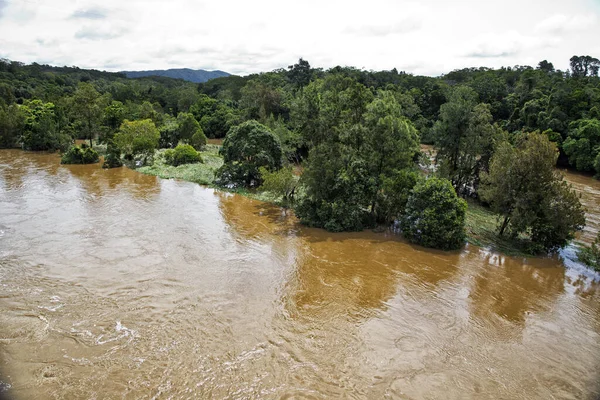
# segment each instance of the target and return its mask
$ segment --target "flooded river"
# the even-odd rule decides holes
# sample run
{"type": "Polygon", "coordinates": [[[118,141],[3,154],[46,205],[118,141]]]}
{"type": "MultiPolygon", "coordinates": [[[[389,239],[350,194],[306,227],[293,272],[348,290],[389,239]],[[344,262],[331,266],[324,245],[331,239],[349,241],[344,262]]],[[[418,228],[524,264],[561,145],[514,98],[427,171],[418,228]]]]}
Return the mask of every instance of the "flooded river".
{"type": "MultiPolygon", "coordinates": [[[[0,390],[16,399],[108,399],[251,398],[462,399],[597,399],[600,393],[600,285],[576,263],[553,258],[525,259],[504,257],[470,245],[459,252],[438,252],[412,246],[390,233],[333,234],[303,227],[276,207],[192,184],[146,176],[127,169],[102,170],[97,166],[60,166],[58,156],[2,150],[0,158],[0,390]]],[[[598,192],[589,193],[587,202],[597,199],[598,192]]]]}

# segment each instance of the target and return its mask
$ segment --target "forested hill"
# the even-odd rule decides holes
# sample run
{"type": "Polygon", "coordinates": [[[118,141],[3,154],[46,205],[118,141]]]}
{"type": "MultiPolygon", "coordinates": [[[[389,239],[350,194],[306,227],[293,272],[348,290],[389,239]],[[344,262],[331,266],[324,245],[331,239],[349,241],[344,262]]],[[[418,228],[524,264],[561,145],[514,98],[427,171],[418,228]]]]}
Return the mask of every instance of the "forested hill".
{"type": "Polygon", "coordinates": [[[136,78],[154,76],[168,77],[170,78],[181,79],[196,83],[203,83],[216,78],[230,76],[231,74],[219,70],[211,71],[201,70],[203,69],[196,70],[185,68],[181,69],[156,70],[140,71],[121,71],[129,78],[136,78]]]}

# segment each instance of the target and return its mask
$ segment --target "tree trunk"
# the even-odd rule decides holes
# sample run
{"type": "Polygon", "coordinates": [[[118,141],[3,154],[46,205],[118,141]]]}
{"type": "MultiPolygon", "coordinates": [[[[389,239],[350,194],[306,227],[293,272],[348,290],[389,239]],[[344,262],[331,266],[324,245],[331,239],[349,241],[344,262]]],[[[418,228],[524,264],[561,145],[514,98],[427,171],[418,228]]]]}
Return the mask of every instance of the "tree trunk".
{"type": "Polygon", "coordinates": [[[510,217],[508,216],[506,216],[502,224],[499,234],[501,236],[503,236],[504,232],[507,227],[510,220],[510,217]]]}

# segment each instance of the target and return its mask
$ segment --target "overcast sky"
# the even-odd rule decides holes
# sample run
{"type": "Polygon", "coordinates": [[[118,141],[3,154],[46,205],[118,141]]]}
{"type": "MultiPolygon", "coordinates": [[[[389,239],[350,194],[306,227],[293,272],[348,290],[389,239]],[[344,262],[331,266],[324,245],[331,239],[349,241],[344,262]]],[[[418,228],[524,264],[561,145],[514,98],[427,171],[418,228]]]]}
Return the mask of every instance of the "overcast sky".
{"type": "Polygon", "coordinates": [[[560,69],[566,69],[571,55],[589,55],[600,58],[600,0],[512,0],[496,1],[474,0],[429,0],[415,1],[393,0],[305,0],[292,3],[279,0],[214,1],[173,0],[169,1],[143,0],[0,0],[0,57],[27,63],[34,62],[114,71],[176,68],[217,69],[241,75],[287,67],[303,57],[314,67],[352,66],[369,70],[396,69],[416,74],[437,75],[462,67],[479,66],[497,67],[519,65],[534,65],[546,58],[560,69]]]}

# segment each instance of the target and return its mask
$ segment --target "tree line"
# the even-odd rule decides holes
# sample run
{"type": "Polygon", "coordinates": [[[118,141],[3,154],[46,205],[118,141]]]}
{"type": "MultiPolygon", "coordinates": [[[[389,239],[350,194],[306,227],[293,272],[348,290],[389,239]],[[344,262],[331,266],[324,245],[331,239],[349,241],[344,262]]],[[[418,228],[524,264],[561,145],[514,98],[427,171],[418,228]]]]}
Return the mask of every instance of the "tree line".
{"type": "Polygon", "coordinates": [[[573,192],[554,169],[556,164],[591,173],[600,171],[600,83],[597,58],[576,55],[570,59],[570,71],[556,70],[550,62],[542,61],[536,67],[470,68],[453,71],[440,77],[417,76],[397,71],[366,71],[349,67],[313,68],[303,59],[287,68],[259,74],[218,78],[199,85],[166,78],[147,78],[128,80],[119,74],[0,61],[0,146],[39,150],[68,149],[74,138],[98,139],[109,144],[107,157],[117,166],[121,158],[151,161],[155,147],[173,148],[182,143],[200,150],[208,137],[225,139],[222,150],[225,163],[217,173],[216,182],[224,186],[262,187],[280,194],[305,224],[334,231],[357,230],[394,221],[408,239],[430,247],[457,248],[464,242],[465,198],[482,203],[502,216],[498,234],[525,239],[534,251],[554,250],[564,245],[584,223],[582,207],[573,192]],[[423,169],[428,169],[429,159],[418,147],[422,143],[435,145],[435,172],[426,178],[423,169]],[[300,180],[292,170],[295,164],[302,172],[300,180]]]}

